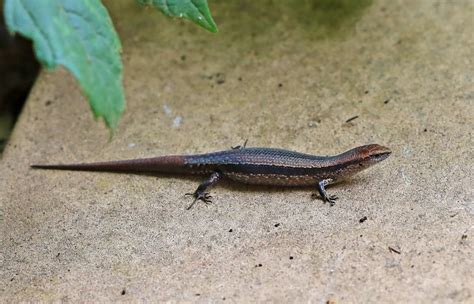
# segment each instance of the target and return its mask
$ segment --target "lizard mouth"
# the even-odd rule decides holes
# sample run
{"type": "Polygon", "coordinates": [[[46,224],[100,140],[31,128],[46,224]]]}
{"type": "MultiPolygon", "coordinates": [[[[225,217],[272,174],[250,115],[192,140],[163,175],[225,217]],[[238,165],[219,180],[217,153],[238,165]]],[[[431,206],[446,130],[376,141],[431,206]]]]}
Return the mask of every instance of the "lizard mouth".
{"type": "Polygon", "coordinates": [[[381,161],[387,158],[392,152],[388,147],[383,146],[375,144],[371,145],[365,146],[366,152],[366,156],[368,160],[374,161],[376,162],[381,161]]]}
{"type": "Polygon", "coordinates": [[[378,161],[381,161],[389,157],[392,152],[389,148],[384,147],[380,147],[381,149],[372,154],[371,157],[372,158],[378,161]]]}

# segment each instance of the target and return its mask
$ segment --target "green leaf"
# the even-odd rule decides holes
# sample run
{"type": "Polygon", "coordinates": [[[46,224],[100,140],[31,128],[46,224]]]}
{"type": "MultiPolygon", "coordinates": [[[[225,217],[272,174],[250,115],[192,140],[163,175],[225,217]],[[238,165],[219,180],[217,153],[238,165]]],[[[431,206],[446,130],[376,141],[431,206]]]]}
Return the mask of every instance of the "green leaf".
{"type": "Polygon", "coordinates": [[[59,65],[63,65],[76,77],[89,101],[91,107],[96,117],[103,117],[108,127],[113,129],[117,126],[119,119],[125,108],[125,101],[122,83],[122,65],[120,55],[121,46],[109,16],[106,10],[99,0],[5,0],[4,13],[8,29],[12,32],[17,32],[33,40],[36,56],[46,67],[51,69],[59,65]]]}
{"type": "Polygon", "coordinates": [[[217,32],[217,27],[212,17],[206,0],[137,0],[140,4],[145,5],[150,5],[162,11],[166,15],[172,17],[186,18],[196,23],[202,27],[213,33],[217,32]]]}

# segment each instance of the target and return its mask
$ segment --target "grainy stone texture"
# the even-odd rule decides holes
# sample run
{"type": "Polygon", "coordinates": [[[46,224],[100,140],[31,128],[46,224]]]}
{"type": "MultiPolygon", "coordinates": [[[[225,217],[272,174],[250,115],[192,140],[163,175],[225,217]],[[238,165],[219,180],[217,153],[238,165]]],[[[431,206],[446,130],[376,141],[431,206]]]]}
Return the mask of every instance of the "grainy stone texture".
{"type": "Polygon", "coordinates": [[[220,32],[214,36],[187,22],[169,20],[151,9],[142,9],[129,0],[106,1],[122,40],[128,108],[112,141],[101,123],[95,123],[77,84],[64,70],[41,73],[8,145],[1,164],[2,246],[1,302],[35,301],[94,302],[100,301],[241,302],[371,302],[454,303],[474,301],[473,198],[473,70],[473,1],[430,1],[342,1],[334,8],[325,1],[302,1],[299,9],[293,1],[210,1],[220,32]],[[247,137],[251,146],[279,147],[321,155],[338,153],[360,144],[379,143],[393,148],[391,158],[343,184],[329,189],[341,198],[334,207],[310,198],[311,189],[291,190],[253,187],[224,183],[212,190],[216,204],[184,210],[190,200],[182,194],[194,190],[200,179],[118,174],[44,171],[30,170],[28,164],[123,159],[178,153],[194,153],[223,149],[242,143],[247,137]],[[344,121],[355,115],[360,116],[348,124],[344,121]]]}

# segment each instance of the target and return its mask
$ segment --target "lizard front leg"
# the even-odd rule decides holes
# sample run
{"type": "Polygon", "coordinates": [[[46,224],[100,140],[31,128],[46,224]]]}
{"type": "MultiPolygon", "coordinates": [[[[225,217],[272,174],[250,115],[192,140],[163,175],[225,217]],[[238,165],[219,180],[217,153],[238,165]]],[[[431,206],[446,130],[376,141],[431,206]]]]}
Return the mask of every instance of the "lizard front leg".
{"type": "Polygon", "coordinates": [[[208,179],[201,183],[195,191],[196,192],[190,193],[186,193],[186,195],[191,195],[194,197],[194,201],[185,209],[187,210],[191,209],[195,203],[199,200],[200,200],[206,203],[211,203],[211,200],[212,196],[207,192],[206,191],[207,188],[215,184],[221,179],[222,175],[219,171],[214,171],[210,176],[208,179]]]}
{"type": "Polygon", "coordinates": [[[325,202],[329,202],[331,206],[333,206],[338,198],[336,195],[329,195],[326,190],[325,187],[329,184],[333,182],[333,180],[331,179],[325,179],[321,181],[320,181],[317,186],[317,189],[321,197],[325,202]]]}

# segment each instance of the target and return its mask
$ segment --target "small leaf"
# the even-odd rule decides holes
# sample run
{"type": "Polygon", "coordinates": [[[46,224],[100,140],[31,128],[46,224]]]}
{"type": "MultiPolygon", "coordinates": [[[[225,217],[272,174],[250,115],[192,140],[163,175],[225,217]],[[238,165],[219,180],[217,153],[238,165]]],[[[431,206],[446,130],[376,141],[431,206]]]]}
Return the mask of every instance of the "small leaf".
{"type": "Polygon", "coordinates": [[[122,65],[120,55],[120,42],[107,12],[99,0],[5,0],[4,12],[8,29],[12,32],[17,32],[33,40],[36,56],[46,67],[51,69],[59,65],[63,65],[76,77],[89,101],[91,107],[96,117],[103,117],[108,127],[113,129],[117,126],[119,119],[125,108],[125,101],[122,83],[122,65]]]}
{"type": "Polygon", "coordinates": [[[217,27],[212,17],[206,0],[136,0],[141,4],[146,5],[150,5],[162,11],[166,15],[172,17],[186,18],[196,23],[202,27],[213,33],[217,32],[217,27]]]}

